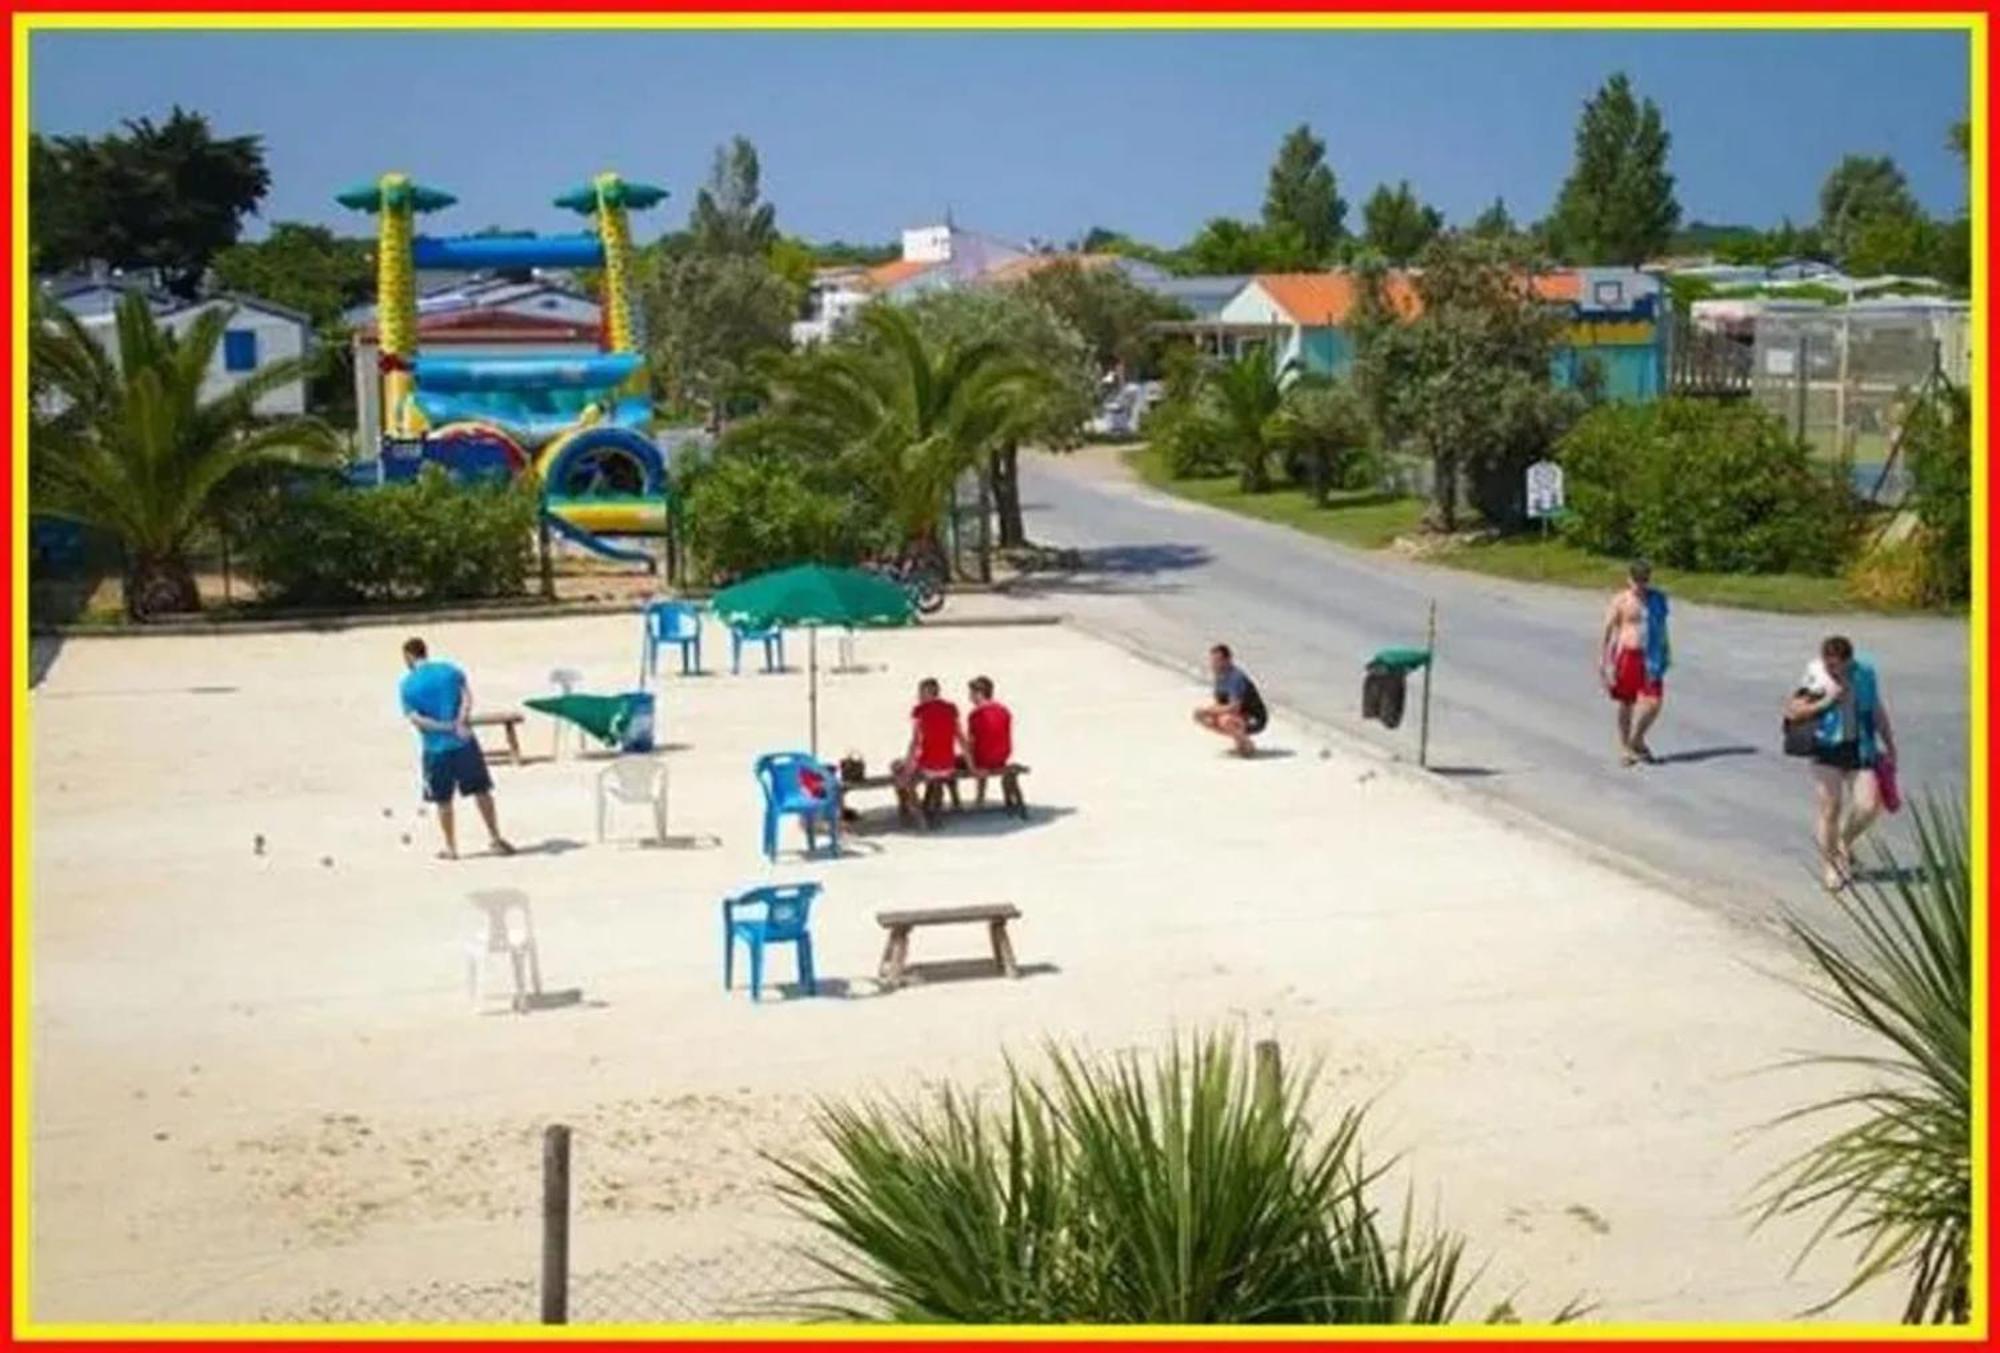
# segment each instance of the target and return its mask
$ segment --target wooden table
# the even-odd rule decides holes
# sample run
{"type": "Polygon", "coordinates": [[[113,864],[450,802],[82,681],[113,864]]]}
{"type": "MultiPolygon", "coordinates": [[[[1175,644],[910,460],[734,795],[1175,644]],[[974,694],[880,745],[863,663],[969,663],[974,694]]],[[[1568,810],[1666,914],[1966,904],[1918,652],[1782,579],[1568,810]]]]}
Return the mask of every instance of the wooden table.
{"type": "Polygon", "coordinates": [[[518,732],[525,716],[517,712],[475,713],[468,721],[469,726],[476,732],[480,727],[503,727],[511,764],[517,767],[522,763],[518,732]]]}
{"type": "Polygon", "coordinates": [[[982,904],[966,906],[878,912],[875,919],[888,932],[880,968],[880,977],[884,987],[892,989],[903,984],[907,964],[910,934],[914,929],[926,926],[983,923],[987,925],[992,953],[999,972],[1011,978],[1019,975],[1007,929],[1008,922],[1022,916],[1013,904],[982,904]]]}

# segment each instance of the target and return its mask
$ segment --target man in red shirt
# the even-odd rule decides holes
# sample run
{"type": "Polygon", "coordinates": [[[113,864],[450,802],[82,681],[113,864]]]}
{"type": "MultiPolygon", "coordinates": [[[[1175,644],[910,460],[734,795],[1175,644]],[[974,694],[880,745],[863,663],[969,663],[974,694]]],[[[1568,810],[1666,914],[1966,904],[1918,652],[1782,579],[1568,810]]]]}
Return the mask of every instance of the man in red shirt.
{"type": "Polygon", "coordinates": [[[957,706],[941,698],[941,684],[934,678],[925,678],[919,684],[916,704],[911,713],[911,736],[905,756],[893,762],[891,768],[896,784],[900,814],[907,820],[915,805],[915,788],[924,774],[952,775],[956,769],[958,751],[964,743],[957,706]]]}
{"type": "Polygon", "coordinates": [[[967,756],[977,784],[977,802],[983,806],[988,775],[1002,771],[1012,761],[1011,712],[994,698],[994,683],[984,675],[973,678],[967,687],[972,708],[967,717],[967,756]]]}

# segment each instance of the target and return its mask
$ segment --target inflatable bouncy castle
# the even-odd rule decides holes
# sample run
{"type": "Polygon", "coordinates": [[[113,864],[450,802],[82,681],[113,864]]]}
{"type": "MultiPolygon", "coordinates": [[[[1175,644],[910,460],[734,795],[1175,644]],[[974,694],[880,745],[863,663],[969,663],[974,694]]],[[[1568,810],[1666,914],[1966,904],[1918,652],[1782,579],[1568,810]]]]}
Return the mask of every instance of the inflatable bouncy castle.
{"type": "Polygon", "coordinates": [[[600,556],[654,566],[652,553],[611,538],[664,535],[667,512],[664,458],[648,432],[652,411],[636,314],[628,211],[651,207],[667,197],[665,190],[604,173],[554,202],[592,221],[594,229],[572,236],[431,238],[414,234],[415,217],[453,205],[452,195],[394,173],[337,195],[340,204],[378,217],[377,312],[383,429],[378,482],[410,479],[427,463],[439,464],[457,477],[532,475],[540,490],[544,517],[553,531],[600,556]],[[590,356],[562,352],[488,357],[426,357],[418,348],[416,275],[421,269],[507,270],[541,267],[602,269],[603,352],[590,356]]]}

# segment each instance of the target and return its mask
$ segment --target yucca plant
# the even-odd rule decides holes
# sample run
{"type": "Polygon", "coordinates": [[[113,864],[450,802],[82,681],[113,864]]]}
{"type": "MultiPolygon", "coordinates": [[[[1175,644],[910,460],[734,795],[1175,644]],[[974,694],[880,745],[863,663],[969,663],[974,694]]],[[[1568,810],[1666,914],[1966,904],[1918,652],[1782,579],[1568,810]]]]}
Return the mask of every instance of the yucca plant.
{"type": "Polygon", "coordinates": [[[310,418],[265,419],[256,413],[257,400],[311,373],[309,359],[287,359],[264,366],[219,395],[204,399],[202,387],[230,318],[225,308],[211,308],[179,335],[159,325],[141,296],[128,295],[117,309],[115,352],[107,350],[67,309],[49,305],[37,317],[31,337],[31,367],[43,401],[30,436],[31,510],[96,526],[119,537],[126,555],[125,600],[132,617],[199,608],[199,597],[187,556],[189,543],[227,492],[247,473],[276,462],[336,459],[341,449],[326,426],[310,418]]]}
{"type": "Polygon", "coordinates": [[[1320,1132],[1310,1114],[1311,1074],[1258,1082],[1235,1039],[1209,1036],[1145,1062],[1132,1055],[1099,1062],[1053,1048],[1039,1077],[1010,1065],[1004,1102],[992,1109],[947,1087],[925,1106],[824,1105],[816,1121],[831,1159],[773,1158],[783,1177],[778,1192],[831,1245],[806,1249],[828,1285],[797,1302],[794,1313],[816,1318],[921,1323],[1242,1323],[1439,1324],[1453,1319],[1465,1298],[1464,1241],[1448,1233],[1416,1234],[1407,1218],[1391,1232],[1366,1196],[1380,1177],[1361,1160],[1361,1111],[1345,1110],[1320,1132]]]}
{"type": "Polygon", "coordinates": [[[1900,868],[1895,851],[1878,847],[1879,870],[1835,897],[1846,933],[1836,933],[1794,916],[1787,923],[1818,972],[1808,991],[1816,1001],[1878,1041],[1879,1052],[1815,1055],[1800,1062],[1861,1072],[1869,1084],[1791,1112],[1780,1123],[1830,1116],[1840,1124],[1772,1176],[1759,1203],[1758,1221],[1798,1214],[1821,1214],[1804,1253],[1833,1236],[1862,1242],[1853,1277],[1815,1311],[1826,1309],[1872,1281],[1895,1273],[1908,1283],[1902,1318],[1907,1323],[1965,1323],[1970,1314],[1971,1158],[1972,886],[1965,811],[1934,803],[1911,806],[1917,869],[1900,868]]]}

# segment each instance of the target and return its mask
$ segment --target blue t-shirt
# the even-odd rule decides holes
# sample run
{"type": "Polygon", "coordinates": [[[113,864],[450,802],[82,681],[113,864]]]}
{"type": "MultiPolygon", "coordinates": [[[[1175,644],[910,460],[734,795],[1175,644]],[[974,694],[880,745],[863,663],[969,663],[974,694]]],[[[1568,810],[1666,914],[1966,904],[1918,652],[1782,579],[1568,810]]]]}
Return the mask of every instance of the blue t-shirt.
{"type": "MultiPolygon", "coordinates": [[[[446,661],[428,660],[411,669],[401,681],[399,690],[402,712],[449,722],[457,717],[466,687],[466,678],[460,669],[446,661]]],[[[449,751],[464,745],[465,741],[452,732],[426,728],[418,730],[425,753],[449,751]]]]}

